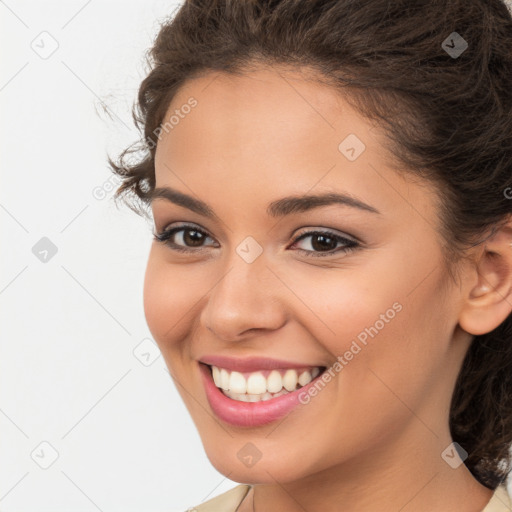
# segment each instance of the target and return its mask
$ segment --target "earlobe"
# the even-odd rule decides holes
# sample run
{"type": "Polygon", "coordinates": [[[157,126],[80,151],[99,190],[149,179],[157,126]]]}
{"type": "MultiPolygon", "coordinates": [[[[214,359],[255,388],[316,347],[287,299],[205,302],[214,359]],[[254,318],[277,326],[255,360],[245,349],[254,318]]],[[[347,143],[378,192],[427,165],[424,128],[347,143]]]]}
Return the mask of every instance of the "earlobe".
{"type": "Polygon", "coordinates": [[[470,334],[477,335],[485,334],[493,330],[506,320],[512,311],[512,219],[508,222],[492,232],[490,237],[482,243],[483,247],[479,246],[478,251],[478,257],[475,261],[473,269],[477,275],[476,283],[473,283],[467,294],[464,304],[459,316],[459,326],[470,334]]]}

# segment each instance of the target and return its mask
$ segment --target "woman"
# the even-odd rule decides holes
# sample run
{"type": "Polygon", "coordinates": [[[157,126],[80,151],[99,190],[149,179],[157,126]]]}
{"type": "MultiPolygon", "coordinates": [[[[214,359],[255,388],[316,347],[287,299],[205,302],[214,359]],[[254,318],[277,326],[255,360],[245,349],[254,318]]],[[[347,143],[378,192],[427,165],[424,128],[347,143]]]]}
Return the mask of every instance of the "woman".
{"type": "Polygon", "coordinates": [[[109,163],[123,181],[117,192],[138,213],[153,215],[155,230],[145,277],[144,306],[147,322],[200,435],[209,460],[220,473],[243,484],[195,508],[200,511],[467,512],[512,510],[505,483],[511,464],[512,413],[512,17],[502,0],[398,1],[379,0],[191,0],[163,25],[151,51],[151,71],[140,87],[135,118],[145,137],[109,163]],[[135,163],[131,153],[143,150],[135,163]]]}

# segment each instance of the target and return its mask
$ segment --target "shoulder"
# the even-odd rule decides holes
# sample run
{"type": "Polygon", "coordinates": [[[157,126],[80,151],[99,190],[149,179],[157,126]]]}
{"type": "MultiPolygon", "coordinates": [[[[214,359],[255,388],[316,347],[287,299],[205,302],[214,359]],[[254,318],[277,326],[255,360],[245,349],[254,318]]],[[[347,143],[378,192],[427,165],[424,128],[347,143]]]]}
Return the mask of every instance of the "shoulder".
{"type": "Polygon", "coordinates": [[[238,507],[251,488],[251,486],[247,484],[240,484],[226,492],[196,506],[188,508],[186,512],[235,512],[238,507]]]}
{"type": "Polygon", "coordinates": [[[507,490],[506,484],[504,483],[497,487],[489,503],[482,512],[508,512],[512,511],[512,501],[510,496],[507,490]]]}

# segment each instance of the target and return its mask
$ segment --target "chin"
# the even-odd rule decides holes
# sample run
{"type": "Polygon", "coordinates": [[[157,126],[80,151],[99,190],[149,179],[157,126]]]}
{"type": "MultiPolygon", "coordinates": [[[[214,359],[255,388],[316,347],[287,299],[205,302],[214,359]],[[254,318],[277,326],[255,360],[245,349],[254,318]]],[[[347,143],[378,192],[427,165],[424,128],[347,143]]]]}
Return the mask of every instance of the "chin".
{"type": "Polygon", "coordinates": [[[260,457],[257,461],[258,453],[254,445],[263,444],[263,440],[255,440],[255,442],[238,440],[234,437],[232,442],[225,443],[212,442],[212,446],[204,445],[207,457],[215,469],[228,478],[238,483],[255,484],[271,484],[276,482],[285,483],[292,482],[305,477],[310,473],[307,469],[310,465],[300,452],[290,453],[289,449],[283,446],[283,452],[272,449],[270,456],[266,457],[263,449],[260,457]],[[303,463],[300,467],[295,459],[299,459],[303,463]]]}

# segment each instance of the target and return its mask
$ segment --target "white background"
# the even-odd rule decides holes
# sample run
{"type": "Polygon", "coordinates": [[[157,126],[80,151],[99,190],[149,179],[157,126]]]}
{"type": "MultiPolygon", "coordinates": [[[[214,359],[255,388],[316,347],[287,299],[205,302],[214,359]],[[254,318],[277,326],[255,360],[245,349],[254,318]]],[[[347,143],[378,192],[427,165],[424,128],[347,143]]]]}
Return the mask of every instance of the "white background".
{"type": "Polygon", "coordinates": [[[1,352],[0,375],[0,512],[37,512],[164,512],[183,510],[237,485],[216,471],[208,461],[195,428],[167,372],[164,361],[152,344],[143,313],[142,286],[152,226],[126,208],[117,209],[111,199],[111,174],[106,163],[107,150],[111,155],[138,138],[130,116],[138,86],[146,74],[143,56],[158,31],[159,22],[174,11],[178,2],[158,0],[120,1],[108,0],[26,1],[0,0],[0,46],[3,60],[0,67],[1,153],[0,219],[3,239],[1,252],[0,297],[1,352]],[[58,251],[44,263],[32,252],[35,245],[46,236],[58,251]],[[147,367],[135,356],[149,350],[151,364],[147,367]],[[93,190],[107,191],[105,199],[95,198],[93,190]],[[50,57],[43,53],[58,44],[58,48],[50,57]],[[52,463],[52,449],[59,457],[46,469],[40,467],[52,463]],[[112,118],[103,113],[101,105],[105,104],[112,118]]]}

